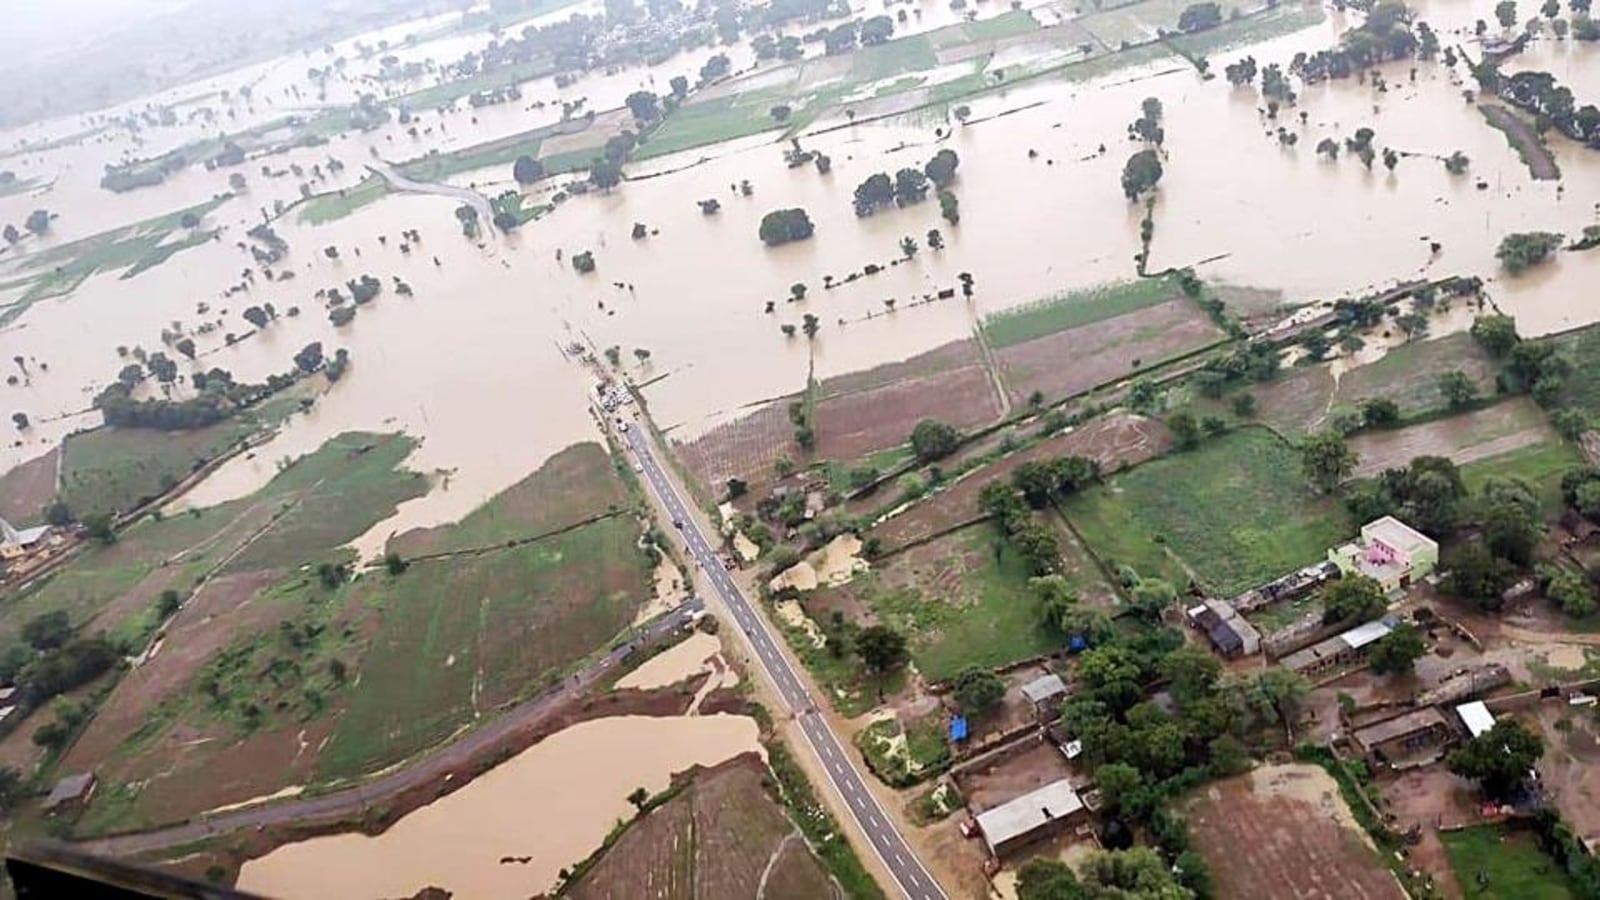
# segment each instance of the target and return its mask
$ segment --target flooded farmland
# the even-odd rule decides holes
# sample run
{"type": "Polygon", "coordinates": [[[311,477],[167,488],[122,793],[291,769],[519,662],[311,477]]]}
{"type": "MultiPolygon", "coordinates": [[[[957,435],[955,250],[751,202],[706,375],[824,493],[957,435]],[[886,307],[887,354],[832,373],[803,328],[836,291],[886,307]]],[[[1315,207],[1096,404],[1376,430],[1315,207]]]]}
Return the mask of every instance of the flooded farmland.
{"type": "Polygon", "coordinates": [[[559,871],[588,855],[617,821],[632,814],[627,795],[639,786],[653,794],[667,787],[670,774],[698,765],[710,765],[759,748],[755,720],[734,716],[664,718],[628,716],[592,720],[558,732],[453,793],[402,818],[381,835],[340,834],[287,845],[243,866],[237,886],[242,890],[283,898],[408,896],[433,885],[460,895],[487,898],[521,898],[551,889],[559,871]]]}

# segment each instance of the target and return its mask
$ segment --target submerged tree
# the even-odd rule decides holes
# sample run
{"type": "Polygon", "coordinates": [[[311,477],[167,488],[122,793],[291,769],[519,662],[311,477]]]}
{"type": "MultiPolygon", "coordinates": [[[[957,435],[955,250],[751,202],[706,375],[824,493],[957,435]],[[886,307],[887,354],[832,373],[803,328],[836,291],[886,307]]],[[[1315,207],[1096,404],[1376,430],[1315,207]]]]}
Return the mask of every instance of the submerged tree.
{"type": "Polygon", "coordinates": [[[1121,178],[1121,183],[1125,196],[1130,200],[1135,200],[1146,191],[1154,188],[1161,178],[1163,173],[1159,157],[1155,150],[1148,149],[1135,152],[1128,160],[1124,167],[1121,178]]]}

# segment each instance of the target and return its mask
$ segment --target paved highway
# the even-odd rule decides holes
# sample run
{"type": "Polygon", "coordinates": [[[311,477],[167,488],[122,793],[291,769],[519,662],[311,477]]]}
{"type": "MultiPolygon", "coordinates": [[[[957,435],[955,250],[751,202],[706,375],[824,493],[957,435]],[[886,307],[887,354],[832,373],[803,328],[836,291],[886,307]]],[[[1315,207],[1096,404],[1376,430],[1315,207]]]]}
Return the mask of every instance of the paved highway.
{"type": "Polygon", "coordinates": [[[792,711],[806,739],[833,786],[904,894],[914,900],[944,900],[946,895],[918,859],[869,790],[864,781],[794,671],[787,657],[781,652],[764,618],[758,615],[726,571],[720,557],[709,544],[670,480],[666,477],[637,426],[623,433],[634,453],[649,484],[676,523],[697,564],[751,642],[762,667],[792,711]]]}

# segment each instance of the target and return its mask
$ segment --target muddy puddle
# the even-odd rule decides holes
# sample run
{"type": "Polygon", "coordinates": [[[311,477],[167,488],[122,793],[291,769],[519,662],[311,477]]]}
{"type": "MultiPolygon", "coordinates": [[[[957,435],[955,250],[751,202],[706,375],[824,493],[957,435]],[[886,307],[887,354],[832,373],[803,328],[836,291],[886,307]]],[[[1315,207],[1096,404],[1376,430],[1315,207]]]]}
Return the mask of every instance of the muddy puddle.
{"type": "Polygon", "coordinates": [[[557,733],[449,795],[402,818],[379,837],[348,834],[317,838],[283,847],[242,867],[239,889],[281,898],[410,896],[430,885],[473,898],[522,898],[550,890],[559,871],[590,854],[616,822],[632,815],[626,796],[640,786],[653,793],[666,788],[671,773],[697,765],[711,765],[743,752],[759,751],[757,724],[746,717],[718,715],[673,718],[623,717],[590,720],[557,733]]]}
{"type": "Polygon", "coordinates": [[[636,669],[619,679],[616,685],[617,689],[648,689],[669,686],[689,678],[705,670],[707,661],[720,652],[720,644],[715,636],[704,633],[696,633],[684,641],[652,658],[636,669]]]}

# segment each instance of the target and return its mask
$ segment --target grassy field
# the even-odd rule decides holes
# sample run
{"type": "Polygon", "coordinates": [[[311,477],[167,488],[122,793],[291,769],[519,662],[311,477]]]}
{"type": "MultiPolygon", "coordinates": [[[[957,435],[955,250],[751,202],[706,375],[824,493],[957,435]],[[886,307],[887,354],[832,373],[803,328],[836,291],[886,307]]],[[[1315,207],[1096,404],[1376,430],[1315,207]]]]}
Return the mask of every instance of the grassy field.
{"type": "Polygon", "coordinates": [[[389,189],[386,181],[376,175],[370,175],[353,187],[314,196],[300,206],[299,221],[307,224],[318,225],[344,218],[357,210],[377,201],[389,193],[389,189]]]}
{"type": "Polygon", "coordinates": [[[33,273],[28,289],[17,302],[0,310],[0,328],[22,315],[35,302],[68,294],[97,272],[124,270],[123,277],[130,277],[163,262],[181,250],[203,243],[210,235],[197,240],[195,235],[187,235],[171,243],[166,240],[180,229],[183,216],[192,213],[201,219],[231,198],[232,194],[222,194],[210,200],[175,212],[50,248],[28,258],[27,267],[33,273]]]}
{"type": "Polygon", "coordinates": [[[1563,442],[1549,442],[1521,448],[1493,457],[1468,463],[1460,467],[1462,476],[1471,493],[1477,494],[1485,482],[1495,479],[1522,479],[1534,487],[1547,514],[1553,517],[1559,515],[1563,508],[1560,487],[1561,478],[1568,470],[1585,464],[1582,456],[1573,445],[1563,442]]]}
{"type": "Polygon", "coordinates": [[[1565,900],[1576,897],[1570,881],[1554,860],[1542,852],[1531,834],[1512,834],[1490,825],[1440,833],[1457,880],[1470,897],[1492,900],[1565,900]],[[1480,872],[1487,879],[1480,883],[1480,872]]]}
{"type": "Polygon", "coordinates": [[[1171,300],[1176,293],[1176,285],[1166,278],[1154,278],[1103,286],[1048,299],[990,315],[984,319],[983,329],[993,347],[1001,348],[1114,317],[1171,300]]]}
{"type": "Polygon", "coordinates": [[[1583,411],[1600,424],[1600,327],[1591,326],[1550,339],[1572,363],[1571,371],[1566,377],[1561,399],[1562,406],[1583,411]]]}
{"type": "Polygon", "coordinates": [[[471,557],[413,564],[399,579],[375,579],[356,588],[361,601],[380,609],[381,626],[361,666],[362,678],[317,765],[321,778],[353,777],[397,761],[439,742],[480,715],[533,694],[626,628],[649,591],[650,566],[637,545],[637,526],[630,520],[616,517],[540,543],[471,557]]]}
{"type": "Polygon", "coordinates": [[[1164,575],[1182,587],[1191,571],[1205,589],[1226,596],[1325,557],[1327,548],[1350,535],[1346,515],[1335,500],[1314,494],[1301,473],[1299,453],[1265,429],[1245,428],[1208,441],[1197,450],[1165,456],[1111,478],[1107,484],[1071,498],[1063,509],[1091,548],[1110,564],[1131,566],[1143,576],[1164,575]]]}
{"type": "Polygon", "coordinates": [[[1035,32],[1040,29],[1039,23],[1025,10],[1011,10],[996,16],[967,23],[961,27],[970,41],[997,40],[1035,32]]]}
{"type": "Polygon", "coordinates": [[[297,408],[299,391],[291,390],[223,422],[202,428],[178,432],[104,427],[73,435],[65,441],[60,497],[78,517],[99,513],[127,512],[137,507],[143,500],[159,495],[207,461],[211,460],[263,428],[275,426],[297,408]]]}
{"type": "Polygon", "coordinates": [[[785,127],[772,118],[770,111],[775,104],[792,101],[786,88],[770,88],[724,96],[684,105],[674,112],[638,148],[632,157],[637,160],[646,160],[688,149],[749,136],[785,127]]]}

